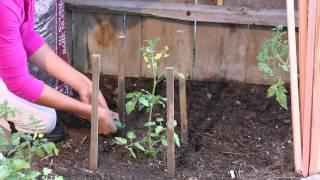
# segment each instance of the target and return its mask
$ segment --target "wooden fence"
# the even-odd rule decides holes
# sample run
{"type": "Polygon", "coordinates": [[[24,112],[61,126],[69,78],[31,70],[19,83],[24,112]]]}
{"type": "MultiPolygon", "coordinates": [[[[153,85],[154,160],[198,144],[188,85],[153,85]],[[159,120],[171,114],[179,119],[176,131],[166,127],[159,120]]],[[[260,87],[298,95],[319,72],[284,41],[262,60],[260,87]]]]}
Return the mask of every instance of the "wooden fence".
{"type": "MultiPolygon", "coordinates": [[[[159,37],[161,38],[160,47],[167,45],[170,50],[170,56],[159,65],[163,71],[166,66],[173,66],[179,71],[188,75],[188,79],[266,84],[271,82],[261,80],[261,75],[258,69],[256,58],[261,42],[271,35],[272,24],[286,24],[285,9],[285,0],[224,0],[224,7],[215,7],[216,0],[198,0],[197,4],[206,4],[202,6],[193,6],[194,0],[164,0],[165,7],[177,6],[177,12],[168,10],[161,11],[142,9],[143,4],[134,9],[136,4],[131,6],[127,3],[120,7],[122,1],[113,9],[109,7],[97,7],[102,0],[85,1],[81,0],[66,0],[67,4],[68,41],[71,57],[74,67],[84,72],[91,72],[90,58],[93,53],[101,53],[102,73],[109,75],[116,75],[118,71],[118,51],[124,51],[126,77],[150,77],[151,73],[146,67],[138,50],[143,44],[143,40],[159,37]],[[125,32],[125,42],[123,47],[119,46],[121,31],[125,32]],[[206,14],[196,13],[189,16],[199,8],[209,12],[206,14]],[[190,6],[191,11],[186,11],[186,16],[181,18],[182,11],[190,6]],[[250,14],[249,9],[258,16],[245,17],[245,13],[250,14]],[[240,19],[228,18],[229,11],[236,12],[231,14],[240,19]],[[271,16],[268,21],[269,12],[275,12],[275,17],[271,16]],[[217,15],[225,13],[220,22],[217,15]],[[211,16],[216,12],[218,14],[213,17],[214,23],[211,16]],[[183,3],[184,7],[180,8],[179,3],[183,3]],[[262,10],[258,8],[263,8],[269,10],[262,10]],[[228,23],[220,23],[224,20],[228,23]],[[261,15],[260,20],[256,17],[261,15]],[[169,4],[174,1],[178,3],[169,4]],[[199,19],[199,22],[192,21],[199,19]]],[[[287,82],[289,82],[289,74],[283,74],[287,82]]],[[[113,1],[104,0],[106,4],[113,1]]],[[[139,1],[131,1],[136,3],[139,1]]]]}

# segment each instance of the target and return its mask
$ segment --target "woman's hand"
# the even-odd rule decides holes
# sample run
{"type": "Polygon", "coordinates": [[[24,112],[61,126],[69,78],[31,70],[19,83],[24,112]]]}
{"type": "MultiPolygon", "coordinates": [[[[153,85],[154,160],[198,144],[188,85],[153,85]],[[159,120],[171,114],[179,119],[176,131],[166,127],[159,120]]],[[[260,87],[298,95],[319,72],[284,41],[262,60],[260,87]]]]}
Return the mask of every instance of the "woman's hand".
{"type": "MultiPolygon", "coordinates": [[[[85,103],[87,104],[91,104],[92,91],[92,87],[91,82],[89,84],[84,87],[79,88],[78,93],[80,97],[80,100],[85,103]]],[[[99,107],[104,108],[108,108],[106,101],[101,92],[100,90],[99,92],[98,99],[99,103],[99,107]]]]}
{"type": "Polygon", "coordinates": [[[99,128],[98,133],[100,134],[107,135],[111,133],[115,133],[117,130],[116,126],[113,120],[115,119],[119,119],[119,114],[112,111],[107,108],[99,108],[99,122],[98,126],[99,128]]]}

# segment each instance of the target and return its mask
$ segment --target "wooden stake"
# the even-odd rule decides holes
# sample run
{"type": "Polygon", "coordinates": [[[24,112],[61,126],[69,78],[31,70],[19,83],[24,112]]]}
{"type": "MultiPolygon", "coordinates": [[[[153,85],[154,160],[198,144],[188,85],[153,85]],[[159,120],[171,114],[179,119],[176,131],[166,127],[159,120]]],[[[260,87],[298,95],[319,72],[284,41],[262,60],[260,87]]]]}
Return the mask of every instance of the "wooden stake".
{"type": "Polygon", "coordinates": [[[302,133],[303,131],[304,114],[305,92],[305,83],[306,69],[307,39],[307,4],[308,4],[307,0],[299,0],[299,61],[300,89],[300,101],[301,117],[302,133]]]}
{"type": "Polygon", "coordinates": [[[167,106],[167,124],[168,132],[167,130],[168,136],[167,159],[167,164],[168,176],[173,177],[174,177],[175,171],[175,155],[174,136],[174,68],[172,67],[167,67],[166,70],[166,86],[167,106]]]}
{"type": "Polygon", "coordinates": [[[224,4],[224,0],[218,0],[217,5],[219,6],[223,6],[224,4]]]}
{"type": "Polygon", "coordinates": [[[301,154],[302,156],[301,148],[302,150],[301,135],[301,124],[300,119],[299,96],[298,82],[297,65],[297,60],[296,43],[295,24],[294,5],[294,1],[290,0],[286,0],[287,6],[287,12],[288,30],[289,48],[290,70],[290,80],[291,98],[292,120],[293,132],[294,154],[294,158],[296,171],[301,171],[302,161],[301,154]]]}
{"type": "Polygon", "coordinates": [[[302,168],[304,177],[308,175],[310,159],[310,155],[311,129],[312,107],[313,83],[314,56],[315,40],[316,13],[317,1],[315,0],[309,2],[308,26],[308,30],[307,51],[307,55],[306,68],[307,72],[306,70],[305,92],[304,99],[305,97],[305,102],[303,112],[304,117],[303,134],[303,164],[302,168]]]}
{"type": "Polygon", "coordinates": [[[187,107],[187,103],[186,86],[186,80],[184,77],[180,77],[179,80],[179,87],[180,105],[180,109],[181,127],[181,142],[183,143],[187,143],[188,141],[188,124],[187,107]]]}
{"type": "Polygon", "coordinates": [[[318,173],[320,169],[319,170],[318,164],[319,160],[320,140],[320,3],[317,3],[317,8],[316,29],[316,35],[315,52],[314,73],[313,95],[312,112],[312,116],[311,137],[311,143],[310,162],[309,175],[314,175],[318,173]]]}
{"type": "Polygon", "coordinates": [[[120,120],[122,121],[124,120],[125,110],[125,58],[124,54],[125,50],[125,38],[126,40],[125,31],[125,16],[124,14],[123,25],[123,26],[121,30],[118,39],[119,37],[118,60],[118,111],[120,120]]]}
{"type": "Polygon", "coordinates": [[[100,67],[101,59],[100,55],[95,54],[93,55],[92,68],[92,102],[91,123],[91,129],[90,150],[90,170],[94,171],[97,169],[98,155],[98,109],[99,103],[98,99],[99,89],[100,71],[100,67]]]}

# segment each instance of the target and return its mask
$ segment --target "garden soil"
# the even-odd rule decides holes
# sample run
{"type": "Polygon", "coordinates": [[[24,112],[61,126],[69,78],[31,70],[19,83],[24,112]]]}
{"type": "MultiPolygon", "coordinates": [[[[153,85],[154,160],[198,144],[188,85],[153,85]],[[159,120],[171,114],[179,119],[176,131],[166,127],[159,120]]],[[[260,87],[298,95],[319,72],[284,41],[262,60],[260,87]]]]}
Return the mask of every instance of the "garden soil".
{"type": "MultiPolygon", "coordinates": [[[[231,179],[230,172],[234,172],[236,179],[300,179],[294,171],[293,152],[290,106],[288,111],[280,108],[273,98],[266,98],[267,86],[240,84],[230,84],[188,81],[187,88],[189,127],[189,142],[176,149],[176,174],[174,179],[198,180],[196,179],[231,179]]],[[[88,170],[89,164],[90,126],[88,122],[68,113],[59,112],[59,119],[64,122],[69,136],[58,144],[60,151],[59,156],[45,158],[36,162],[42,166],[49,166],[58,174],[70,180],[101,179],[145,180],[150,179],[173,179],[166,176],[166,148],[160,147],[160,154],[154,158],[147,157],[142,153],[137,154],[138,158],[134,160],[123,147],[114,143],[113,137],[125,133],[121,130],[115,135],[107,137],[99,136],[99,151],[98,170],[94,172],[88,170]]],[[[104,75],[101,79],[101,89],[106,98],[111,109],[116,109],[117,78],[104,75]]],[[[146,115],[142,112],[136,112],[126,118],[127,127],[124,131],[133,130],[140,136],[146,132],[143,125],[146,121],[146,115]]],[[[152,81],[146,79],[126,78],[126,92],[143,89],[151,89],[152,81]]],[[[178,82],[176,82],[175,101],[175,117],[178,122],[175,132],[179,133],[179,101],[178,82]]],[[[165,96],[165,83],[160,83],[156,92],[165,96]]],[[[157,108],[155,116],[166,117],[165,109],[157,108]]]]}

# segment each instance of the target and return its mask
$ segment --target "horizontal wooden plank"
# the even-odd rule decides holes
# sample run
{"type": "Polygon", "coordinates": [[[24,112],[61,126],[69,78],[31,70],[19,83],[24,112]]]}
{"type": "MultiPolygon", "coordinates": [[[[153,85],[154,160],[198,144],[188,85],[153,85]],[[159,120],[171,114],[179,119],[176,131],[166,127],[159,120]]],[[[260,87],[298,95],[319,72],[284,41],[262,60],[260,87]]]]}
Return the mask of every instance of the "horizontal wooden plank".
{"type": "Polygon", "coordinates": [[[66,0],[67,8],[72,9],[90,11],[94,12],[99,11],[111,11],[121,13],[130,13],[148,16],[153,16],[187,21],[210,22],[222,23],[241,24],[250,24],[271,26],[278,25],[286,25],[287,22],[286,17],[286,11],[283,9],[254,9],[242,7],[240,8],[234,7],[205,5],[188,3],[157,2],[149,1],[107,0],[109,1],[101,0],[66,0]]]}

